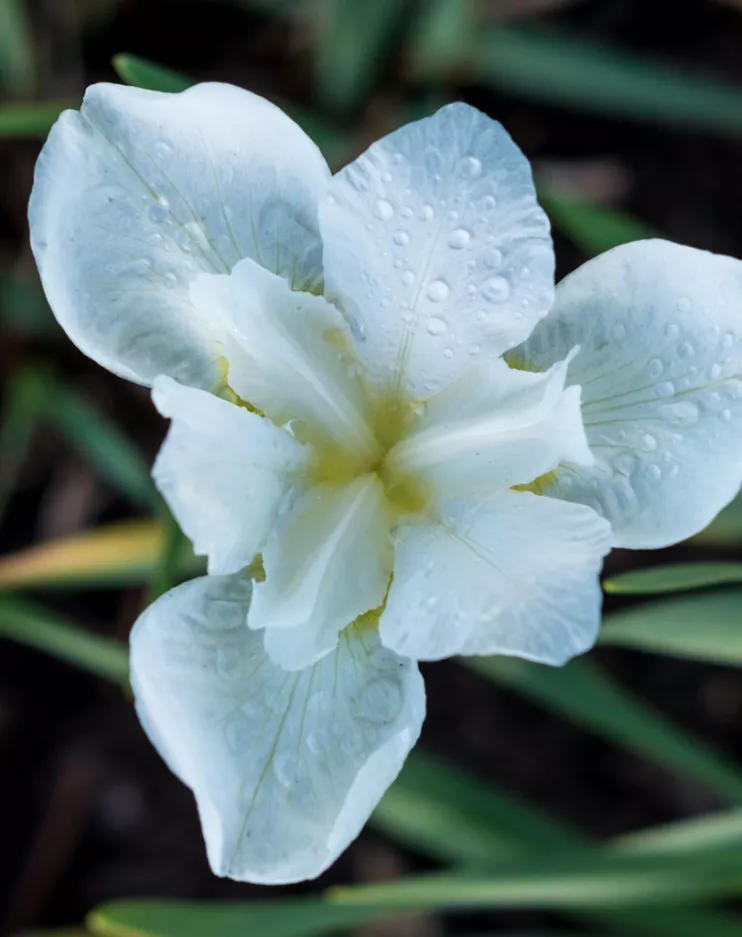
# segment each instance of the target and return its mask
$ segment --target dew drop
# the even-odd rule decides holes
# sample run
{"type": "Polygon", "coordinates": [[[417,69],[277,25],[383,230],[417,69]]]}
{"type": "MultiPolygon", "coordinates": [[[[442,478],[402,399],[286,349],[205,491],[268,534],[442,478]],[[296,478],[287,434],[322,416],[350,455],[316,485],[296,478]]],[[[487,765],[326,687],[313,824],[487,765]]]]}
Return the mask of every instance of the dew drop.
{"type": "Polygon", "coordinates": [[[476,179],[482,174],[482,162],[476,157],[469,156],[462,159],[459,164],[459,172],[464,178],[471,179],[476,179]]]}
{"type": "Polygon", "coordinates": [[[169,288],[173,288],[177,286],[178,282],[178,279],[176,275],[172,273],[168,273],[164,275],[165,285],[169,288]]]}
{"type": "Polygon", "coordinates": [[[387,171],[382,174],[381,179],[385,184],[387,184],[391,182],[393,177],[391,173],[387,171]]]}
{"type": "Polygon", "coordinates": [[[679,299],[677,305],[678,310],[682,312],[688,312],[692,309],[692,304],[690,298],[684,296],[679,299]]]}
{"type": "Polygon", "coordinates": [[[394,209],[391,203],[385,199],[379,199],[375,202],[374,213],[376,217],[384,221],[386,221],[392,218],[394,214],[394,209]]]}
{"type": "Polygon", "coordinates": [[[717,363],[715,363],[710,366],[708,374],[710,380],[715,380],[719,378],[721,374],[722,370],[721,366],[717,363]]]}
{"type": "Polygon", "coordinates": [[[448,245],[453,249],[461,249],[467,246],[471,239],[471,235],[469,231],[463,228],[459,228],[450,233],[448,240],[448,245]]]}
{"type": "Polygon", "coordinates": [[[393,237],[393,241],[396,245],[401,246],[406,246],[409,242],[409,237],[408,233],[402,230],[400,230],[395,233],[393,237]]]}
{"type": "Polygon", "coordinates": [[[167,143],[163,141],[160,141],[155,144],[155,154],[160,157],[165,158],[169,157],[173,152],[172,147],[167,143]]]}
{"type": "Polygon", "coordinates": [[[278,754],[273,761],[273,772],[279,784],[285,788],[289,788],[293,783],[295,771],[295,761],[290,755],[284,754],[278,754]]]}
{"type": "Polygon", "coordinates": [[[451,359],[454,355],[454,351],[450,348],[446,348],[444,351],[444,357],[447,359],[451,359]]]}
{"type": "Polygon", "coordinates": [[[401,211],[400,214],[402,218],[407,219],[411,218],[413,215],[413,210],[408,206],[404,206],[401,211]]]}
{"type": "Polygon", "coordinates": [[[649,464],[644,468],[644,473],[647,478],[652,481],[658,481],[662,478],[662,473],[661,469],[658,465],[654,464],[649,464]]]}
{"type": "Polygon", "coordinates": [[[611,334],[613,339],[617,341],[623,340],[626,336],[626,329],[623,324],[619,323],[612,328],[611,334]]]}
{"type": "Polygon", "coordinates": [[[441,335],[448,331],[448,325],[446,321],[439,317],[430,317],[427,322],[427,330],[431,335],[436,336],[441,335]]]}
{"type": "Polygon", "coordinates": [[[503,254],[498,248],[489,248],[483,255],[483,264],[490,269],[495,270],[501,267],[503,260],[503,254]]]}
{"type": "Polygon", "coordinates": [[[647,433],[642,436],[641,441],[641,448],[645,451],[652,451],[657,449],[658,443],[656,438],[652,435],[647,433]]]}
{"type": "Polygon", "coordinates": [[[427,203],[422,206],[420,213],[420,217],[424,220],[431,220],[434,216],[434,208],[429,204],[427,203]]]}
{"type": "Polygon", "coordinates": [[[678,325],[674,323],[669,323],[665,330],[665,335],[668,339],[673,340],[680,334],[680,330],[678,325]]]}
{"type": "Polygon", "coordinates": [[[402,275],[402,281],[405,285],[409,286],[413,284],[416,278],[414,272],[411,270],[405,270],[402,275]]]}
{"type": "Polygon", "coordinates": [[[458,218],[458,212],[452,209],[446,212],[446,219],[449,221],[456,221],[458,218]]]}
{"type": "Polygon", "coordinates": [[[466,291],[468,295],[474,297],[477,293],[477,289],[476,285],[472,284],[470,284],[466,287],[466,291]]]}
{"type": "Polygon", "coordinates": [[[482,292],[486,299],[492,302],[503,302],[510,296],[510,285],[507,279],[501,276],[494,276],[486,280],[482,288],[482,292]]]}
{"type": "Polygon", "coordinates": [[[168,204],[167,200],[161,199],[152,205],[149,209],[148,215],[150,220],[154,223],[159,224],[167,220],[169,216],[168,209],[168,204]]]}
{"type": "Polygon", "coordinates": [[[433,302],[440,302],[446,299],[449,294],[449,288],[446,282],[441,279],[437,279],[430,282],[426,292],[427,297],[433,302]]]}
{"type": "Polygon", "coordinates": [[[496,201],[493,196],[487,195],[482,201],[482,206],[484,210],[490,211],[496,207],[496,201]]]}
{"type": "Polygon", "coordinates": [[[682,342],[678,347],[677,351],[679,356],[683,358],[687,358],[693,356],[695,352],[694,346],[688,342],[682,342]]]}
{"type": "Polygon", "coordinates": [[[734,339],[733,334],[728,332],[723,336],[722,343],[722,347],[728,348],[732,346],[734,339]]]}
{"type": "Polygon", "coordinates": [[[659,358],[653,358],[648,362],[647,372],[649,379],[657,379],[662,373],[664,369],[664,366],[662,362],[659,358]]]}
{"type": "Polygon", "coordinates": [[[673,395],[675,391],[673,383],[668,381],[658,384],[655,388],[655,395],[659,397],[669,397],[673,395]]]}
{"type": "Polygon", "coordinates": [[[722,409],[719,414],[719,419],[723,422],[729,422],[731,419],[731,411],[728,409],[722,409]]]}

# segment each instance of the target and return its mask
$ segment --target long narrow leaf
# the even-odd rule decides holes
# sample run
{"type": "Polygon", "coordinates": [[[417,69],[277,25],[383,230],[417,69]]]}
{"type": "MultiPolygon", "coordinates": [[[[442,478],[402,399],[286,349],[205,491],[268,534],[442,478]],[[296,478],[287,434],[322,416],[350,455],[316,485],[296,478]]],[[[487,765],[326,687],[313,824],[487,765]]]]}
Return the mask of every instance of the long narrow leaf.
{"type": "Polygon", "coordinates": [[[77,108],[80,104],[79,99],[67,99],[58,101],[18,103],[0,105],[0,139],[31,137],[45,137],[62,111],[71,108],[77,108]]]}
{"type": "Polygon", "coordinates": [[[725,584],[742,582],[742,562],[706,562],[704,563],[683,563],[649,567],[616,575],[602,582],[605,592],[621,594],[657,594],[682,591],[725,584]]]}
{"type": "Polygon", "coordinates": [[[150,90],[166,92],[177,92],[182,91],[194,84],[195,80],[181,73],[138,56],[125,53],[121,53],[113,57],[112,64],[119,77],[127,84],[150,90]]]}
{"type": "Polygon", "coordinates": [[[461,659],[466,666],[488,678],[512,689],[612,742],[635,752],[671,770],[686,774],[733,802],[742,802],[742,770],[689,734],[673,725],[618,685],[589,660],[577,660],[562,668],[551,668],[500,656],[461,659]]]}
{"type": "Polygon", "coordinates": [[[697,594],[650,602],[616,612],[607,617],[601,633],[601,643],[623,646],[713,662],[728,665],[742,666],[742,590],[737,589],[705,594],[697,594]]]}

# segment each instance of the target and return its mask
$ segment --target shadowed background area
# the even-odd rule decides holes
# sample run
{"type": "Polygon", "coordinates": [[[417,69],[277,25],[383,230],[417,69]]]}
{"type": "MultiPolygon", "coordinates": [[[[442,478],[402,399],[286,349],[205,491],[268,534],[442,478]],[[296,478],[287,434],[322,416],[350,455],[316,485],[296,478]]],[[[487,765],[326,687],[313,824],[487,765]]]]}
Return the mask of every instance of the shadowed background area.
{"type": "Polygon", "coordinates": [[[86,84],[119,80],[161,90],[179,90],[195,80],[226,80],[268,97],[290,111],[337,169],[383,134],[452,100],[465,100],[502,122],[533,163],[539,192],[553,223],[559,276],[612,245],[654,235],[742,258],[742,4],[737,0],[678,0],[670,5],[639,0],[213,0],[0,0],[0,841],[0,931],[9,934],[106,934],[123,937],[288,937],[335,932],[433,937],[448,934],[631,934],[723,937],[742,932],[734,907],[742,869],[742,676],[742,506],[734,504],[702,535],[669,551],[610,555],[606,572],[608,621],[603,646],[560,672],[503,659],[424,665],[429,709],[420,746],[361,837],[317,884],[273,891],[216,879],[208,870],[192,795],[169,773],[139,727],[126,687],[125,638],[150,595],[200,570],[151,486],[148,471],[165,429],[145,390],[117,379],[81,355],[57,327],[41,291],[28,242],[26,208],[38,149],[60,109],[78,106],[86,84]],[[265,899],[463,867],[501,885],[501,897],[482,902],[434,900],[435,885],[404,914],[370,922],[371,914],[323,919],[325,906],[284,906],[283,917],[227,917],[205,922],[175,907],[106,904],[123,898],[265,899]],[[644,828],[722,810],[721,821],[658,835],[665,847],[612,839],[644,828]],[[710,564],[678,573],[664,566],[681,562],[710,564]],[[585,853],[587,840],[611,841],[609,847],[585,853]],[[646,909],[642,881],[661,905],[646,909]],[[675,865],[689,850],[695,865],[675,865]],[[669,594],[697,584],[703,591],[669,594]]]}

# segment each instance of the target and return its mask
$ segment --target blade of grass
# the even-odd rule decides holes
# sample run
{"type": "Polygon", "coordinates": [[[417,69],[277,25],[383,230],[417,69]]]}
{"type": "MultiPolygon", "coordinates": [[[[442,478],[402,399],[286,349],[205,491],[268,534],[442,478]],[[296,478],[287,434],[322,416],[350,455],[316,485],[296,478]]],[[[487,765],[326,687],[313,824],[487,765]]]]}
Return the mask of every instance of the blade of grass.
{"type": "Polygon", "coordinates": [[[563,668],[552,668],[505,657],[460,658],[465,666],[482,675],[525,696],[615,744],[626,748],[671,770],[687,774],[732,802],[742,802],[742,770],[692,736],[673,725],[622,688],[591,661],[585,659],[573,661],[563,668]]]}
{"type": "Polygon", "coordinates": [[[54,101],[4,104],[0,106],[0,139],[6,139],[30,137],[45,137],[61,113],[67,109],[80,107],[80,99],[65,99],[54,101]]]}
{"type": "Polygon", "coordinates": [[[32,602],[14,597],[0,596],[0,636],[25,644],[73,665],[128,688],[128,654],[126,646],[119,642],[85,631],[51,610],[32,602]]]}
{"type": "Polygon", "coordinates": [[[154,91],[171,92],[180,92],[195,84],[196,80],[176,71],[141,57],[127,53],[121,53],[114,56],[112,60],[112,66],[121,79],[127,84],[154,91]]]}
{"type": "Polygon", "coordinates": [[[619,574],[604,580],[603,585],[604,590],[609,593],[632,595],[641,595],[671,593],[732,583],[742,582],[742,562],[704,562],[702,563],[682,563],[648,567],[619,574]]]}
{"type": "Polygon", "coordinates": [[[700,74],[694,75],[677,66],[565,33],[546,29],[509,27],[480,31],[462,63],[478,81],[485,81],[498,88],[533,99],[598,113],[603,116],[614,116],[679,127],[713,130],[726,135],[742,132],[742,89],[700,74]]]}
{"type": "Polygon", "coordinates": [[[16,95],[24,95],[33,88],[35,77],[33,50],[29,25],[23,0],[0,0],[0,83],[16,95]]]}
{"type": "MultiPolygon", "coordinates": [[[[55,587],[72,588],[107,588],[128,585],[144,585],[150,581],[164,549],[165,536],[161,521],[146,519],[119,522],[47,543],[38,544],[20,552],[0,557],[0,590],[55,587]]],[[[181,579],[205,572],[205,561],[188,550],[184,550],[178,572],[181,579]]]]}
{"type": "Polygon", "coordinates": [[[607,615],[600,637],[601,643],[709,661],[725,665],[742,666],[742,590],[725,590],[710,594],[690,595],[641,604],[607,615]]]}
{"type": "Polygon", "coordinates": [[[152,481],[147,464],[139,451],[133,443],[105,413],[71,388],[60,386],[48,401],[47,415],[74,446],[87,457],[102,477],[113,487],[136,504],[151,510],[159,510],[161,501],[152,481]]]}

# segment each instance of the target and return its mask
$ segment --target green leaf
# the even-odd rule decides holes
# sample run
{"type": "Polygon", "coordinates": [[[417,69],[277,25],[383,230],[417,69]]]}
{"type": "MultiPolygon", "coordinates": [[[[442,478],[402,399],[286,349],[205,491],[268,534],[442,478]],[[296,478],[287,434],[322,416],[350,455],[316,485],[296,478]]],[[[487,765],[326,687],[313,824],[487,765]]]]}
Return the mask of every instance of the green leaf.
{"type": "MultiPolygon", "coordinates": [[[[163,553],[165,542],[165,534],[161,521],[147,519],[118,522],[46,543],[37,544],[18,552],[0,557],[0,590],[6,591],[27,588],[106,588],[129,585],[144,585],[150,581],[163,553]]],[[[179,579],[205,573],[205,560],[184,549],[179,570],[179,579]]]]}
{"type": "Polygon", "coordinates": [[[693,563],[671,564],[630,571],[610,577],[603,582],[603,588],[607,593],[628,594],[657,594],[683,591],[732,583],[742,582],[742,562],[703,562],[693,563]]]}
{"type": "Polygon", "coordinates": [[[710,524],[709,526],[692,538],[691,542],[697,544],[726,547],[742,544],[742,496],[738,496],[724,508],[710,524]]]}
{"type": "Polygon", "coordinates": [[[726,135],[737,135],[742,127],[742,89],[700,74],[694,75],[685,68],[550,29],[524,28],[499,28],[495,30],[482,30],[462,63],[479,81],[486,80],[495,87],[541,101],[563,105],[600,114],[674,126],[714,130],[726,135]]]}
{"type": "Polygon", "coordinates": [[[500,656],[459,659],[470,669],[531,699],[607,740],[660,764],[666,768],[692,777],[732,802],[742,802],[742,772],[738,767],[691,735],[672,724],[613,681],[591,661],[585,659],[573,661],[562,668],[552,668],[500,656]]]}
{"type": "Polygon", "coordinates": [[[611,843],[611,847],[615,852],[658,856],[692,852],[700,854],[709,849],[734,848],[742,850],[742,809],[737,808],[730,810],[718,811],[707,815],[685,819],[633,832],[614,839],[611,843]]]}
{"type": "Polygon", "coordinates": [[[34,84],[34,60],[30,29],[23,0],[0,0],[0,82],[15,94],[23,94],[29,92],[34,84]]]}
{"type": "Polygon", "coordinates": [[[29,364],[13,375],[8,384],[3,415],[0,424],[0,517],[3,515],[30,447],[31,442],[54,384],[53,378],[45,368],[36,364],[29,364]]]}
{"type": "Polygon", "coordinates": [[[318,100],[323,107],[337,114],[346,114],[359,105],[375,81],[380,66],[388,53],[387,48],[405,10],[403,0],[376,0],[364,3],[350,2],[346,0],[319,0],[311,7],[317,32],[315,44],[315,74],[318,100]]]}
{"type": "Polygon", "coordinates": [[[55,319],[49,307],[40,283],[36,277],[31,280],[18,275],[0,276],[0,315],[3,326],[16,335],[26,338],[57,338],[64,334],[55,319]]]}
{"type": "Polygon", "coordinates": [[[436,82],[450,74],[465,56],[476,27],[474,5],[466,0],[430,0],[421,5],[412,31],[407,54],[410,70],[416,79],[436,82]]]}
{"type": "Polygon", "coordinates": [[[112,66],[121,79],[127,84],[150,90],[166,92],[181,92],[196,83],[195,79],[141,57],[126,53],[120,53],[113,57],[112,66]]]}
{"type": "Polygon", "coordinates": [[[419,751],[414,751],[408,758],[398,778],[379,804],[371,818],[372,825],[419,852],[445,862],[472,865],[490,864],[497,860],[540,850],[579,848],[585,841],[566,826],[539,812],[513,795],[479,780],[470,774],[419,751]]]}
{"type": "Polygon", "coordinates": [[[59,386],[48,402],[47,414],[72,444],[89,459],[104,480],[135,503],[153,510],[159,510],[161,502],[150,476],[148,465],[134,444],[119,428],[116,423],[88,400],[69,387],[59,386]]]}
{"type": "Polygon", "coordinates": [[[65,110],[71,108],[80,108],[80,99],[66,99],[56,101],[3,104],[0,108],[0,139],[31,137],[45,137],[58,117],[65,110]]]}
{"type": "Polygon", "coordinates": [[[537,179],[538,196],[540,203],[549,216],[554,226],[558,228],[587,255],[596,255],[624,243],[659,236],[651,227],[627,212],[593,203],[567,195],[542,181],[537,179]]]}
{"type": "Polygon", "coordinates": [[[742,870],[742,854],[735,850],[704,853],[701,857],[678,856],[657,858],[601,855],[571,859],[560,856],[539,862],[509,863],[481,876],[438,874],[411,877],[394,882],[351,887],[337,887],[326,892],[327,900],[285,898],[282,902],[247,902],[224,904],[203,904],[156,901],[118,901],[102,907],[91,914],[87,926],[100,937],[145,937],[244,937],[247,933],[268,937],[299,937],[331,933],[396,910],[461,911],[498,908],[536,908],[602,912],[609,907],[618,910],[655,906],[668,901],[684,904],[695,899],[733,894],[739,887],[742,870]]]}
{"type": "Polygon", "coordinates": [[[600,637],[601,643],[704,660],[727,665],[742,666],[742,590],[726,590],[711,594],[691,595],[638,605],[606,616],[600,637]]]}
{"type": "Polygon", "coordinates": [[[128,651],[126,645],[81,629],[56,613],[37,604],[16,597],[0,596],[0,637],[5,637],[30,646],[94,674],[128,687],[128,651]]]}

